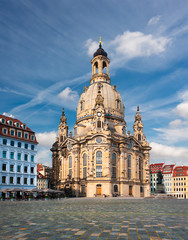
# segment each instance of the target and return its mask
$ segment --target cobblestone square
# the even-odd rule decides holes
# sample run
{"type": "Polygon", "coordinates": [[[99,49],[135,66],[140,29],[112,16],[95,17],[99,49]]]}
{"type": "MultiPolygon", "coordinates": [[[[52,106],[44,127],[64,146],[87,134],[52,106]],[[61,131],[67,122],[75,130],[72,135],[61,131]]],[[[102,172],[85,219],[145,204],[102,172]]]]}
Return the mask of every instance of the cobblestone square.
{"type": "Polygon", "coordinates": [[[10,201],[0,202],[0,209],[1,213],[0,224],[0,239],[23,239],[31,240],[38,239],[42,240],[49,239],[70,239],[74,240],[79,239],[88,239],[92,240],[97,239],[117,239],[122,240],[149,239],[154,240],[161,239],[165,240],[170,239],[188,239],[188,201],[184,200],[170,199],[171,200],[148,199],[105,198],[92,199],[82,198],[74,198],[70,199],[55,200],[39,201],[30,201],[12,202],[10,201]]]}

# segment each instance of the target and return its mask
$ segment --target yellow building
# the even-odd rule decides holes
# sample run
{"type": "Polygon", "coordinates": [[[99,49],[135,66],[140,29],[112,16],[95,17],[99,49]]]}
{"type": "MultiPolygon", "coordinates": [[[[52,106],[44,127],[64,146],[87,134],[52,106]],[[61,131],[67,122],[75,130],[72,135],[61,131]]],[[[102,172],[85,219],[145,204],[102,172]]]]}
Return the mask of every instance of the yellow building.
{"type": "Polygon", "coordinates": [[[95,52],[91,61],[92,69],[92,74],[89,87],[84,87],[84,92],[81,94],[77,109],[77,120],[74,126],[74,137],[71,132],[68,137],[68,127],[65,116],[64,109],[60,121],[58,138],[51,148],[52,154],[54,183],[58,189],[65,189],[70,191],[77,196],[85,196],[89,197],[100,196],[112,196],[117,195],[122,196],[145,197],[150,196],[149,161],[150,156],[149,152],[151,149],[143,133],[143,125],[138,107],[133,126],[134,136],[127,132],[127,126],[124,117],[124,106],[120,94],[117,90],[116,85],[112,86],[109,74],[109,67],[110,61],[100,43],[98,50],[95,52]]]}
{"type": "Polygon", "coordinates": [[[173,196],[177,198],[184,199],[188,199],[188,166],[176,166],[173,172],[173,196]]]}

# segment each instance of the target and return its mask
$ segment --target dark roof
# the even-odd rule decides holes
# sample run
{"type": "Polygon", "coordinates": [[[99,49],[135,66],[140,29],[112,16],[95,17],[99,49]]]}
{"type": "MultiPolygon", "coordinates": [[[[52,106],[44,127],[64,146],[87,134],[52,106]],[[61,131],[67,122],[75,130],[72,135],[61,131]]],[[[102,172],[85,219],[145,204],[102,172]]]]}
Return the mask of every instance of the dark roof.
{"type": "Polygon", "coordinates": [[[107,57],[107,54],[102,47],[102,45],[100,44],[98,49],[97,50],[93,55],[93,57],[95,57],[99,55],[103,55],[103,56],[107,57]]]}

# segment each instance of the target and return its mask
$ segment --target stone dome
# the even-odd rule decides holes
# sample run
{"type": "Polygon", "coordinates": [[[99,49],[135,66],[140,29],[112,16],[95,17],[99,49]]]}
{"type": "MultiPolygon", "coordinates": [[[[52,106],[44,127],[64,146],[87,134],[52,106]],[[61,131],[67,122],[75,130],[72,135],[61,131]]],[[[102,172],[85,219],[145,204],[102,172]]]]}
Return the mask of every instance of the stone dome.
{"type": "Polygon", "coordinates": [[[109,84],[105,82],[96,82],[92,84],[87,88],[85,88],[84,92],[81,94],[77,109],[77,120],[85,116],[89,116],[93,115],[93,111],[96,105],[96,99],[99,93],[99,92],[103,99],[103,103],[104,109],[107,115],[108,114],[113,115],[122,118],[124,118],[124,106],[119,92],[117,92],[116,87],[117,86],[112,86],[109,84]]]}

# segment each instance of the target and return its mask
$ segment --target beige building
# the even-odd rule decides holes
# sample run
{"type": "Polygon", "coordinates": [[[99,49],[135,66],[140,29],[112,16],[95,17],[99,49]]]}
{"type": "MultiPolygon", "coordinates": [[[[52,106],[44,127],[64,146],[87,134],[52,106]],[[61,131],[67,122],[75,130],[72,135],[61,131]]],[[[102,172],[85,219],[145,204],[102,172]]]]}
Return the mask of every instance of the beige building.
{"type": "Polygon", "coordinates": [[[43,175],[39,172],[37,174],[37,188],[40,189],[47,189],[48,187],[48,179],[43,175]]]}
{"type": "Polygon", "coordinates": [[[115,85],[111,86],[111,80],[109,76],[109,67],[110,61],[102,47],[100,42],[99,48],[95,53],[91,61],[92,69],[92,74],[89,87],[84,87],[84,92],[81,94],[77,109],[77,120],[74,126],[74,137],[71,132],[68,137],[68,127],[65,115],[63,111],[59,126],[59,133],[57,138],[51,149],[52,153],[54,183],[58,189],[71,189],[76,196],[85,196],[89,197],[100,196],[112,196],[117,195],[122,196],[145,197],[150,196],[149,162],[150,157],[149,152],[151,149],[143,133],[143,125],[138,107],[133,126],[134,136],[127,132],[127,126],[124,117],[124,105],[115,85]]]}

